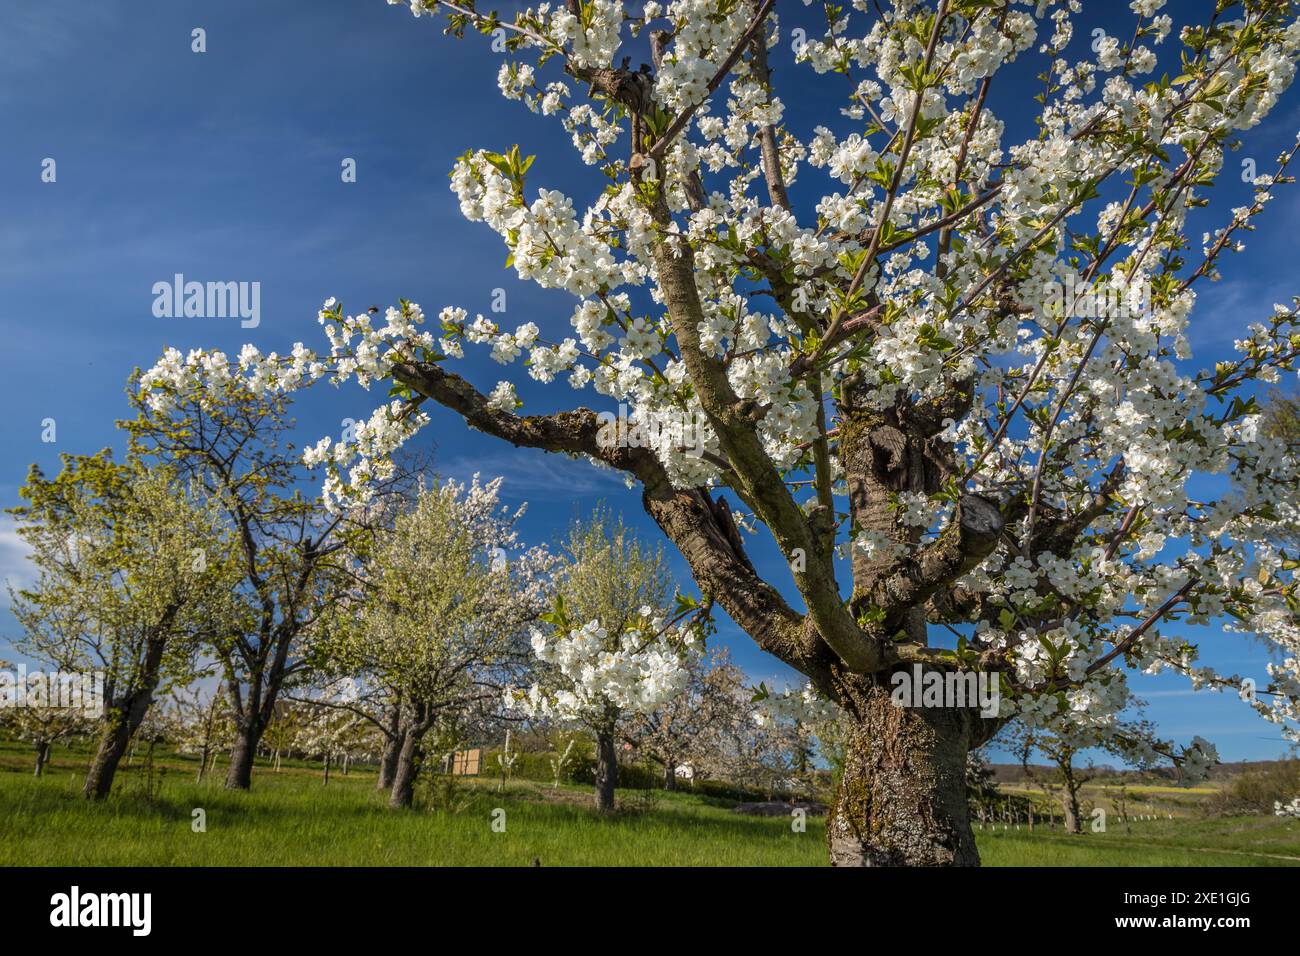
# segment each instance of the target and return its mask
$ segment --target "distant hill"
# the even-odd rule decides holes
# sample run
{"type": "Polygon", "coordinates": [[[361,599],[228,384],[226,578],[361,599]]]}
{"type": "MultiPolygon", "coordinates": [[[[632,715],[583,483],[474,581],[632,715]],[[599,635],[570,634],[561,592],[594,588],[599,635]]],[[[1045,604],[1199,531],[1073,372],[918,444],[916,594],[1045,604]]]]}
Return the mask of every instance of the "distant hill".
{"type": "MultiPolygon", "coordinates": [[[[1138,784],[1143,783],[1176,783],[1180,777],[1174,768],[1164,768],[1149,770],[1135,770],[1100,764],[1088,768],[1095,782],[1111,779],[1118,783],[1138,784]]],[[[1223,762],[1211,769],[1210,779],[1217,781],[1227,780],[1248,770],[1260,771],[1293,761],[1273,760],[1223,762]]],[[[990,764],[994,780],[999,783],[1019,783],[1026,779],[1025,768],[1020,764],[990,764]]],[[[1054,767],[1042,764],[1030,764],[1032,771],[1039,776],[1050,776],[1056,772],[1054,767]]]]}

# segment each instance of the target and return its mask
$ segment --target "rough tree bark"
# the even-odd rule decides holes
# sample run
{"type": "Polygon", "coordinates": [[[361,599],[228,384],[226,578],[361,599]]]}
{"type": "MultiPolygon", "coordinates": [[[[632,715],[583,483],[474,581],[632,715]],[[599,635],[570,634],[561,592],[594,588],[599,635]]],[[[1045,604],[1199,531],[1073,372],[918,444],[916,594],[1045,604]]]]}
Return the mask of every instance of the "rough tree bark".
{"type": "Polygon", "coordinates": [[[385,741],[380,761],[376,789],[382,791],[389,790],[392,786],[398,759],[400,755],[400,746],[397,738],[390,738],[385,741]]]}
{"type": "Polygon", "coordinates": [[[411,702],[405,706],[398,725],[401,729],[400,742],[394,764],[389,806],[394,809],[408,808],[412,805],[415,785],[424,756],[423,740],[436,721],[439,712],[420,702],[411,702]]]}
{"type": "Polygon", "coordinates": [[[117,768],[128,750],[132,738],[142,722],[152,700],[152,689],[132,695],[109,717],[88,771],[82,792],[85,797],[95,800],[105,799],[110,792],[117,768]]]}
{"type": "MultiPolygon", "coordinates": [[[[855,566],[854,605],[863,611],[872,603],[889,611],[884,621],[871,627],[860,626],[837,593],[818,524],[800,514],[786,516],[783,502],[765,505],[779,543],[788,554],[800,548],[808,561],[795,580],[810,609],[798,613],[754,570],[725,505],[704,489],[676,489],[650,451],[601,447],[596,439],[600,424],[591,410],[521,418],[488,409],[485,396],[462,378],[437,366],[399,367],[398,379],[464,416],[471,426],[519,445],[590,454],[641,480],[644,508],[685,557],[698,584],[764,649],[809,677],[820,690],[857,715],[858,725],[849,743],[847,783],[836,804],[833,858],[840,864],[920,863],[942,865],[978,863],[963,789],[966,752],[981,740],[964,711],[896,711],[883,689],[869,695],[897,664],[930,661],[923,628],[926,609],[949,597],[947,588],[994,549],[1007,517],[991,501],[969,494],[961,500],[948,531],[903,562],[855,566]],[[903,645],[890,639],[901,629],[910,640],[903,645]]],[[[866,422],[841,434],[841,453],[849,473],[852,506],[861,525],[893,523],[893,516],[871,499],[903,489],[941,482],[946,472],[934,440],[944,418],[970,397],[960,388],[950,405],[920,410],[910,421],[866,422]]],[[[781,493],[737,477],[737,491],[752,509],[757,495],[781,493]]],[[[727,452],[727,458],[764,465],[743,436],[727,452]]],[[[728,387],[705,369],[700,372],[719,389],[728,387]]]]}
{"type": "Polygon", "coordinates": [[[393,772],[392,787],[389,803],[391,809],[404,809],[412,806],[415,782],[417,778],[422,755],[421,751],[420,738],[411,728],[403,734],[401,745],[398,750],[393,772]]]}
{"type": "Polygon", "coordinates": [[[603,731],[597,734],[597,763],[595,775],[596,809],[601,812],[612,812],[615,808],[615,793],[618,775],[617,746],[615,737],[612,731],[603,731]]]}
{"type": "Polygon", "coordinates": [[[230,789],[249,789],[251,785],[251,778],[258,745],[264,728],[259,720],[253,718],[244,722],[237,730],[225,781],[225,788],[230,789]]]}
{"type": "Polygon", "coordinates": [[[110,792],[116,771],[132,740],[153,702],[153,695],[161,677],[162,662],[171,624],[180,606],[174,604],[165,611],[161,621],[146,640],[137,680],[128,694],[119,698],[106,700],[103,731],[81,793],[87,798],[97,800],[105,799],[110,792]]]}
{"type": "Polygon", "coordinates": [[[979,864],[970,820],[965,776],[966,758],[979,730],[972,722],[981,719],[969,710],[941,707],[903,707],[893,704],[886,686],[876,686],[855,694],[843,778],[827,820],[827,839],[833,866],[974,866],[979,864]]]}

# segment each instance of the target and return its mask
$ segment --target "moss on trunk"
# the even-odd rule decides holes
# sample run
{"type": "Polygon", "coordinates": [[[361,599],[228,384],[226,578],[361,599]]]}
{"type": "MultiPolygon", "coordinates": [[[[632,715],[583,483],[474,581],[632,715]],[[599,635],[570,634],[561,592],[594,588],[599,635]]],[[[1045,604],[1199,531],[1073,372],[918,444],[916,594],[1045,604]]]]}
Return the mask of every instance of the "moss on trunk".
{"type": "Polygon", "coordinates": [[[952,708],[903,708],[892,703],[887,688],[874,685],[854,694],[855,718],[847,744],[843,778],[828,818],[827,837],[833,866],[979,866],[969,813],[964,770],[971,741],[972,721],[979,717],[969,710],[952,708]]]}

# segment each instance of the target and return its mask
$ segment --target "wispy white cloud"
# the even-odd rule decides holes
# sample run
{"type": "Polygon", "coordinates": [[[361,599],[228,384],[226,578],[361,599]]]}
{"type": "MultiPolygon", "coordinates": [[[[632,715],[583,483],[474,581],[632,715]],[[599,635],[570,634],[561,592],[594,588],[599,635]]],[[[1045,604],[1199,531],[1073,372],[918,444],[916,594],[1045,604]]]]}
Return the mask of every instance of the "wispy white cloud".
{"type": "Polygon", "coordinates": [[[625,489],[621,473],[600,468],[585,461],[532,450],[513,451],[470,456],[460,455],[436,462],[434,471],[463,482],[476,473],[484,480],[499,476],[504,478],[503,493],[512,498],[521,497],[539,500],[569,500],[577,496],[615,494],[625,489]]]}
{"type": "MultiPolygon", "coordinates": [[[[30,550],[26,542],[18,535],[14,519],[9,515],[0,515],[0,582],[16,588],[30,583],[34,580],[33,567],[27,559],[30,550]]],[[[5,607],[9,607],[7,587],[0,590],[0,599],[5,607]]]]}

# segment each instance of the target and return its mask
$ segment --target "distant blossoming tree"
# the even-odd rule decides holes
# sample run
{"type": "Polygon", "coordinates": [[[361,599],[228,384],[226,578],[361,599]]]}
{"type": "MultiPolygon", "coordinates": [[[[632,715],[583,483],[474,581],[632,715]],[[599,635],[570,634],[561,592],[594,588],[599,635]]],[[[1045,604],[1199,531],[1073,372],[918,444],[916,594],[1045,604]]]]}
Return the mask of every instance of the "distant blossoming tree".
{"type": "MultiPolygon", "coordinates": [[[[48,764],[54,743],[70,744],[77,739],[90,736],[96,729],[94,717],[78,707],[54,706],[47,701],[33,703],[29,697],[21,703],[8,699],[8,695],[16,695],[19,689],[17,680],[7,687],[5,680],[0,680],[0,687],[5,693],[0,695],[0,730],[31,746],[35,754],[34,775],[40,778],[48,764]]],[[[12,678],[15,668],[8,661],[0,660],[0,672],[12,678]]],[[[40,683],[29,678],[27,686],[40,683]]]]}
{"type": "Polygon", "coordinates": [[[300,454],[285,436],[293,423],[288,414],[290,396],[261,388],[210,364],[203,379],[194,379],[185,395],[162,409],[132,389],[138,417],[118,423],[130,434],[132,448],[151,461],[163,463],[199,486],[204,500],[219,511],[241,575],[229,588],[240,611],[209,639],[207,649],[218,661],[236,729],[225,780],[227,789],[249,789],[263,733],[271,723],[284,691],[310,672],[310,644],[318,621],[350,586],[354,546],[405,486],[406,473],[395,474],[370,508],[345,515],[327,513],[319,501],[303,496],[300,483],[304,477],[300,454]]]}
{"type": "Polygon", "coordinates": [[[324,357],[299,344],[287,355],[168,352],[141,384],[163,406],[204,376],[237,374],[270,391],[329,376],[397,387],[350,444],[310,448],[335,508],[352,507],[386,471],[389,453],[423,424],[428,400],[509,443],[593,459],[641,486],[645,508],[687,560],[701,589],[764,649],[799,671],[847,714],[844,778],[826,829],[835,864],[977,864],[964,787],[966,756],[1000,726],[969,708],[894,707],[888,680],[897,667],[998,674],[1005,714],[1046,729],[1072,713],[1106,719],[1129,702],[1125,670],[1183,672],[1196,687],[1237,686],[1237,677],[1201,666],[1189,641],[1160,633],[1170,617],[1260,634],[1281,648],[1270,688],[1252,696],[1261,713],[1295,731],[1300,685],[1294,550],[1278,546],[1277,527],[1296,523],[1296,456],[1259,426],[1254,387],[1293,369],[1300,342],[1297,305],[1279,305],[1243,324],[1235,355],[1201,371],[1190,365],[1189,326],[1200,282],[1213,277],[1282,182],[1295,148],[1252,175],[1251,197],[1230,212],[1202,211],[1240,133],[1260,125],[1293,79],[1300,34],[1290,3],[1224,0],[1200,23],[1176,27],[1160,0],[1108,6],[1115,32],[1077,36],[1075,1],[901,0],[824,6],[824,26],[787,1],[780,16],[802,19],[793,43],[817,90],[788,111],[773,82],[781,35],[776,0],[675,0],[626,9],[622,0],[574,0],[528,8],[507,22],[466,0],[412,0],[415,15],[445,14],[452,35],[471,30],[508,38],[498,83],[504,96],[562,124],[593,175],[589,201],[526,186],[531,160],[518,149],[467,151],[451,174],[464,215],[499,232],[518,276],[574,295],[573,336],[544,338],[540,319],[512,330],[448,306],[430,331],[414,302],[351,317],[331,298],[319,315],[331,344],[324,357]],[[632,429],[614,432],[589,408],[529,416],[509,380],[481,390],[447,367],[469,345],[485,345],[503,366],[527,354],[527,374],[544,383],[559,378],[630,406],[632,429]],[[750,561],[723,491],[770,534],[790,565],[785,593],[750,561]],[[1041,67],[1034,89],[998,76],[1009,63],[1041,67]],[[1028,141],[1010,141],[1008,117],[1038,121],[1028,141]]]}
{"type": "Polygon", "coordinates": [[[170,703],[174,713],[178,731],[176,743],[178,752],[197,756],[199,765],[196,774],[196,783],[201,783],[205,775],[215,764],[218,755],[233,745],[235,737],[235,726],[229,700],[221,684],[209,692],[198,684],[176,689],[172,694],[170,703]]]}
{"type": "Polygon", "coordinates": [[[376,542],[366,555],[357,592],[333,610],[320,645],[327,670],[359,678],[346,692],[318,700],[318,707],[332,706],[352,712],[393,743],[390,806],[400,808],[411,806],[425,739],[436,728],[447,731],[481,708],[499,709],[503,687],[516,681],[529,664],[528,629],[550,605],[550,571],[556,561],[544,547],[523,548],[517,524],[525,509],[508,507],[500,501],[500,477],[481,485],[476,474],[468,485],[451,481],[423,486],[387,529],[375,531],[376,542]],[[391,705],[396,705],[396,721],[388,722],[391,705]]]}
{"type": "MultiPolygon", "coordinates": [[[[1131,765],[1141,768],[1150,767],[1160,754],[1169,752],[1170,745],[1154,739],[1154,727],[1146,720],[1122,720],[1117,717],[1104,726],[1087,720],[1076,726],[1058,724],[1050,731],[1026,727],[1018,722],[1009,722],[997,739],[1013,752],[1018,754],[1027,779],[1045,790],[1048,796],[1059,800],[1063,814],[1065,830],[1070,833],[1082,833],[1084,824],[1081,800],[1082,788],[1097,775],[1090,761],[1080,766],[1085,750],[1096,749],[1121,758],[1131,765]],[[1051,770],[1046,779],[1031,762],[1036,752],[1050,760],[1051,770]]],[[[1217,760],[1217,750],[1208,742],[1197,736],[1194,740],[1196,747],[1182,763],[1184,773],[1193,778],[1203,777],[1211,761],[1217,760]]]]}
{"type": "Polygon", "coordinates": [[[136,740],[152,739],[156,696],[194,679],[203,645],[239,617],[230,595],[238,578],[234,547],[222,528],[218,508],[166,466],[149,467],[134,453],[119,465],[106,449],[93,456],[64,455],[59,475],[49,479],[34,465],[21,492],[25,504],[12,510],[38,576],[32,585],[12,591],[13,613],[25,631],[19,650],[66,673],[103,676],[103,709],[97,720],[95,749],[82,790],[85,797],[96,800],[108,797],[119,765],[136,740]]]}
{"type": "Polygon", "coordinates": [[[639,542],[621,522],[614,522],[602,509],[588,523],[574,525],[567,541],[555,609],[542,616],[546,626],[531,629],[531,647],[541,665],[539,677],[526,689],[506,688],[505,705],[532,718],[543,718],[588,729],[596,738],[596,806],[602,812],[614,810],[618,770],[617,749],[637,718],[655,713],[685,691],[689,682],[688,658],[703,651],[697,619],[708,611],[688,599],[680,598],[678,614],[669,618],[670,580],[662,553],[639,542]]]}
{"type": "Polygon", "coordinates": [[[679,769],[692,780],[708,763],[711,750],[715,743],[713,729],[737,724],[751,713],[751,697],[744,693],[745,673],[732,662],[724,646],[707,653],[685,655],[682,660],[686,673],[684,690],[668,699],[653,711],[639,715],[629,728],[627,735],[638,752],[649,756],[664,766],[664,789],[677,789],[679,769]]]}

